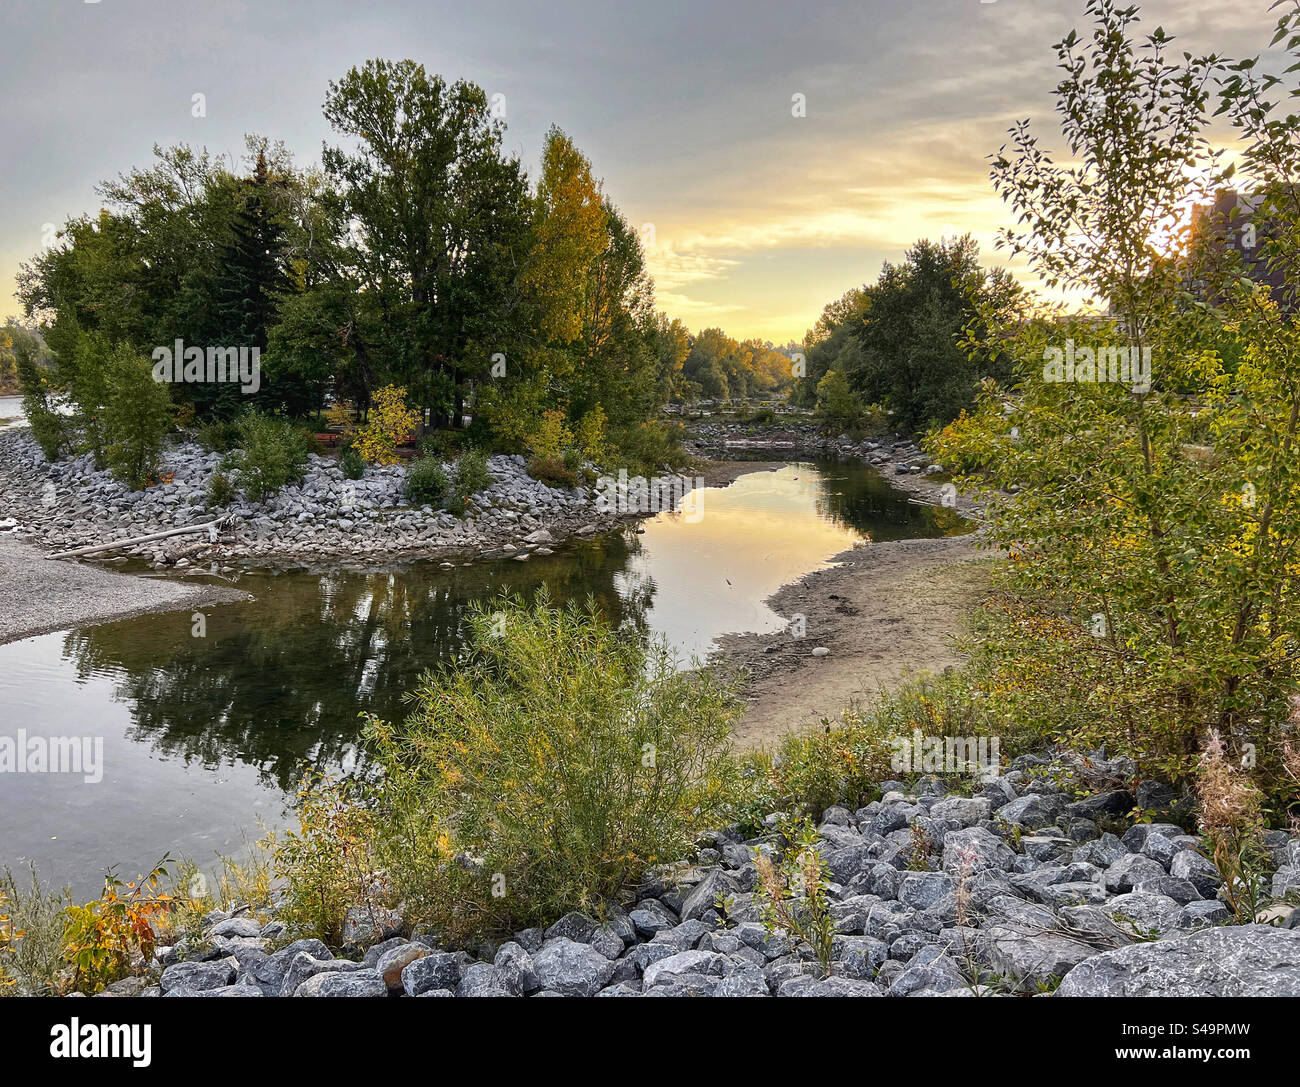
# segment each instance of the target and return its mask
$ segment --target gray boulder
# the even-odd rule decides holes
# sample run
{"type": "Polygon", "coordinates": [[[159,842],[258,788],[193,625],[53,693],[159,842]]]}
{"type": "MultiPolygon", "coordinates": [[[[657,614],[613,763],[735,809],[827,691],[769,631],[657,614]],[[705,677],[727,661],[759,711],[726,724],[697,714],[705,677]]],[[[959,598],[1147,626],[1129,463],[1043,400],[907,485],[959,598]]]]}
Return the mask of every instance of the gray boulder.
{"type": "Polygon", "coordinates": [[[1053,806],[1040,795],[1029,794],[1011,801],[997,809],[998,816],[1010,823],[1029,829],[1038,829],[1054,824],[1056,814],[1053,806]]]}
{"type": "Polygon", "coordinates": [[[306,952],[299,952],[292,960],[284,976],[279,995],[286,997],[295,995],[299,987],[308,979],[322,973],[347,973],[365,969],[362,963],[344,959],[318,959],[306,952]]]}
{"type": "Polygon", "coordinates": [[[1057,996],[1300,996],[1300,932],[1259,925],[1214,927],[1185,935],[1134,945],[1094,956],[1069,971],[1058,990],[1057,996]]]}
{"type": "Polygon", "coordinates": [[[493,962],[500,985],[514,995],[523,996],[536,990],[542,986],[531,956],[520,944],[512,941],[505,944],[498,950],[493,962]]]}
{"type": "Polygon", "coordinates": [[[1104,885],[1109,891],[1120,894],[1130,892],[1139,883],[1145,880],[1162,877],[1168,874],[1163,866],[1150,858],[1136,853],[1123,855],[1106,869],[1103,878],[1104,885]]]}
{"type": "Polygon", "coordinates": [[[213,990],[230,985],[234,980],[238,962],[231,957],[206,962],[190,961],[180,962],[166,968],[161,975],[160,985],[164,995],[177,991],[200,992],[213,990]]]}
{"type": "Polygon", "coordinates": [[[963,872],[970,874],[990,869],[1010,872],[1016,861],[1016,855],[1001,838],[981,826],[948,832],[943,838],[943,871],[955,876],[963,872]]]}
{"type": "Polygon", "coordinates": [[[739,889],[736,881],[722,870],[716,869],[709,872],[701,882],[688,894],[683,902],[680,915],[682,921],[696,920],[715,908],[715,904],[719,896],[727,897],[736,893],[739,889]]]}
{"type": "Polygon", "coordinates": [[[942,819],[952,819],[966,826],[975,825],[989,818],[992,808],[991,802],[986,797],[948,797],[935,803],[930,810],[931,817],[942,819]]]}
{"type": "Polygon", "coordinates": [[[294,997],[324,997],[371,998],[387,996],[389,990],[382,976],[375,970],[365,968],[349,972],[324,972],[316,974],[304,981],[294,992],[294,997]]]}
{"type": "Polygon", "coordinates": [[[449,952],[437,952],[409,963],[402,971],[401,977],[403,990],[407,996],[416,997],[438,990],[454,990],[459,983],[461,973],[459,957],[449,952]]]}
{"type": "Polygon", "coordinates": [[[898,900],[914,909],[927,909],[939,901],[944,895],[951,894],[955,889],[956,885],[952,877],[943,872],[908,872],[902,877],[897,894],[898,900]]]}
{"type": "Polygon", "coordinates": [[[607,984],[614,970],[614,963],[592,947],[563,937],[548,940],[532,959],[542,987],[569,996],[592,996],[607,984]]]}
{"type": "Polygon", "coordinates": [[[644,989],[649,990],[671,975],[691,975],[720,976],[724,973],[727,962],[724,956],[714,952],[699,950],[690,950],[680,952],[658,961],[646,968],[643,977],[644,989]]]}

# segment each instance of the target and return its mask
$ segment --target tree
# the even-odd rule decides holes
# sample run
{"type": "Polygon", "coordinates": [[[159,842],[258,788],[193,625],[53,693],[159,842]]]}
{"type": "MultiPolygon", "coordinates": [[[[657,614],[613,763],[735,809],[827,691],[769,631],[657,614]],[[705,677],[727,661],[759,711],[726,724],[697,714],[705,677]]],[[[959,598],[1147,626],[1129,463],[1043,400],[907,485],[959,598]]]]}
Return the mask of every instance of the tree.
{"type": "Polygon", "coordinates": [[[816,413],[832,426],[842,428],[850,427],[858,423],[862,412],[862,405],[852,390],[845,376],[837,370],[829,370],[817,385],[816,396],[816,413]]]}
{"type": "Polygon", "coordinates": [[[486,370],[487,360],[471,349],[500,339],[512,284],[524,252],[527,222],[525,177],[517,159],[502,156],[503,125],[490,114],[485,93],[464,80],[449,84],[413,61],[370,60],[330,85],[323,112],[336,131],[356,144],[353,152],[327,146],[323,158],[326,173],[338,187],[344,218],[357,228],[348,256],[349,268],[382,315],[383,351],[388,369],[410,388],[413,399],[458,425],[466,401],[468,375],[486,370]]]}
{"type": "Polygon", "coordinates": [[[851,307],[859,353],[848,361],[847,378],[862,400],[889,408],[897,425],[912,429],[945,424],[973,403],[978,380],[985,376],[1005,377],[1008,369],[997,352],[985,350],[986,337],[975,332],[976,350],[963,347],[962,336],[971,334],[970,325],[1005,321],[1015,312],[1021,291],[1006,271],[980,268],[976,243],[968,236],[960,239],[916,242],[900,265],[886,264],[877,282],[857,307],[851,307]]]}
{"type": "MultiPolygon", "coordinates": [[[[1110,300],[1114,316],[1089,321],[1033,322],[1012,332],[1009,343],[1018,363],[1014,390],[988,383],[976,411],[952,424],[931,448],[944,463],[980,465],[990,501],[992,540],[1010,551],[1003,586],[1010,590],[1002,631],[986,647],[1011,712],[1076,745],[1103,742],[1138,759],[1140,771],[1185,780],[1216,736],[1281,806],[1297,802],[1297,783],[1281,770],[1287,750],[1297,750],[1290,718],[1300,624],[1295,548],[1300,535],[1300,481],[1295,454],[1300,403],[1300,333],[1264,289],[1241,277],[1214,285],[1220,308],[1191,304],[1179,265],[1154,240],[1215,163],[1203,137],[1209,80],[1218,58],[1168,59],[1170,39],[1161,28],[1135,42],[1136,11],[1097,0],[1087,5],[1097,24],[1090,49],[1080,54],[1074,32],[1056,47],[1066,77],[1056,90],[1065,145],[1082,166],[1059,167],[1021,124],[1012,131],[1016,150],[995,157],[993,179],[1025,228],[1006,237],[1049,281],[1110,300]],[[1089,355],[1084,380],[1046,381],[1052,348],[1065,343],[1134,360],[1150,349],[1153,383],[1099,379],[1089,355]],[[1235,339],[1236,368],[1206,343],[1235,339]],[[1200,335],[1206,321],[1218,326],[1212,338],[1200,335]]],[[[1300,120],[1247,101],[1253,90],[1228,76],[1224,97],[1250,147],[1266,162],[1282,163],[1300,147],[1300,120]]],[[[1277,232],[1278,259],[1294,261],[1300,206],[1281,198],[1273,207],[1289,224],[1277,232]]],[[[1284,18],[1284,34],[1295,51],[1300,6],[1284,18]]]]}
{"type": "Polygon", "coordinates": [[[119,345],[103,363],[109,390],[104,411],[104,426],[106,438],[105,458],[115,478],[136,490],[148,486],[158,468],[166,435],[172,423],[172,407],[168,388],[154,380],[150,362],[127,345],[119,345]]]}
{"type": "MultiPolygon", "coordinates": [[[[258,151],[251,176],[239,179],[235,186],[234,209],[220,247],[213,280],[208,288],[212,300],[208,341],[226,347],[247,347],[267,351],[270,329],[276,321],[281,296],[292,287],[285,268],[284,231],[276,206],[277,192],[287,187],[287,180],[272,174],[264,151],[258,151]]],[[[244,408],[238,386],[227,383],[213,386],[196,386],[190,390],[202,415],[231,418],[244,408]]],[[[264,391],[261,398],[299,407],[310,395],[292,387],[288,379],[296,372],[287,368],[278,371],[279,380],[264,391]]]]}

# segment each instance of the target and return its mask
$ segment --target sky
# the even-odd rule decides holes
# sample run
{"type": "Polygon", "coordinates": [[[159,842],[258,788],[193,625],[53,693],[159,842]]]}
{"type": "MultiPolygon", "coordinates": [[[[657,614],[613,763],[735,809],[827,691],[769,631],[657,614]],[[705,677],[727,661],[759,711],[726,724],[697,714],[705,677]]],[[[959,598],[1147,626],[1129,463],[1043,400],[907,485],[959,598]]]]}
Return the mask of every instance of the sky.
{"type": "MultiPolygon", "coordinates": [[[[1083,0],[732,0],[444,1],[434,0],[0,0],[0,318],[20,312],[13,293],[18,264],[38,252],[51,225],[99,208],[95,183],[150,162],[152,146],[185,143],[239,159],[247,132],[283,140],[304,165],[333,137],[320,111],[329,81],[370,57],[412,58],[449,79],[465,78],[504,98],[507,145],[535,174],[544,132],[555,123],[574,138],[627,218],[643,235],[660,308],[695,330],[716,325],[734,337],[801,341],[825,304],[876,276],[918,238],[972,232],[988,264],[1007,264],[992,239],[1011,219],[988,183],[987,160],[1016,118],[1034,118],[1045,137],[1054,133],[1051,89],[1059,78],[1052,44],[1085,21],[1083,0]],[[194,95],[203,95],[203,116],[195,116],[194,95]]],[[[1142,5],[1142,28],[1165,27],[1188,52],[1251,56],[1267,49],[1274,23],[1267,0],[1152,0],[1142,5]]]]}

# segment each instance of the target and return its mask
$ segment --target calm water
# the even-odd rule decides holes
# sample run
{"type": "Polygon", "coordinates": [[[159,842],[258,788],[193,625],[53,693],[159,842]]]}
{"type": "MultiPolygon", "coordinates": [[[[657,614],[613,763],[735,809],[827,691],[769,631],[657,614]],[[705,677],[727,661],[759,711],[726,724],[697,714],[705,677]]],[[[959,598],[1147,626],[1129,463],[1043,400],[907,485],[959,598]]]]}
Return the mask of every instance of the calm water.
{"type": "Polygon", "coordinates": [[[44,877],[96,894],[101,872],[112,863],[130,878],[168,852],[209,863],[215,854],[236,852],[265,825],[279,826],[304,762],[349,770],[359,764],[359,712],[402,717],[401,697],[422,670],[447,659],[460,646],[465,605],[509,590],[529,597],[543,584],[557,602],[593,595],[609,618],[666,638],[683,659],[707,653],[718,634],[735,631],[775,632],[785,622],[761,602],[778,588],[859,541],[951,534],[965,528],[949,511],[913,505],[868,467],[827,462],[746,474],[728,487],[704,490],[697,524],[670,513],[642,522],[641,527],[558,548],[550,557],[480,562],[447,570],[426,562],[379,570],[329,567],[245,571],[235,581],[254,601],[208,610],[206,638],[192,637],[190,612],[150,616],[0,646],[0,735],[104,737],[104,780],[93,785],[68,774],[0,774],[0,866],[35,861],[44,877]]]}
{"type": "Polygon", "coordinates": [[[20,396],[0,396],[0,430],[6,429],[11,426],[16,426],[23,422],[25,417],[22,411],[20,396]]]}

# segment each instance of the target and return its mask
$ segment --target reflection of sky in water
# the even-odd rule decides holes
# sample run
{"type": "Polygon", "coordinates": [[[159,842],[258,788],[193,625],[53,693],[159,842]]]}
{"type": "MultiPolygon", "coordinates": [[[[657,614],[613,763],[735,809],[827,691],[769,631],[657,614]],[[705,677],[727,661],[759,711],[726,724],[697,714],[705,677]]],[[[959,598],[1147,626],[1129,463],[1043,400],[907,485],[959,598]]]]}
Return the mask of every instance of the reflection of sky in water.
{"type": "Polygon", "coordinates": [[[655,594],[646,618],[651,630],[664,636],[683,657],[706,654],[720,634],[742,631],[769,633],[782,629],[787,622],[762,602],[783,585],[824,564],[826,559],[860,542],[861,534],[824,519],[819,509],[821,490],[818,474],[808,465],[790,465],[776,472],[760,472],[742,476],[728,487],[709,487],[691,497],[698,505],[694,517],[666,513],[644,523],[643,551],[630,559],[628,571],[617,583],[622,587],[629,578],[653,578],[655,594]]]}
{"type": "Polygon", "coordinates": [[[664,635],[681,657],[705,653],[716,636],[729,631],[775,632],[785,624],[761,601],[861,539],[942,534],[958,525],[938,512],[909,504],[878,475],[861,466],[825,463],[743,475],[728,487],[704,489],[699,522],[668,513],[643,522],[644,534],[619,533],[559,546],[553,556],[480,562],[445,570],[430,562],[377,571],[331,567],[280,574],[248,570],[238,580],[256,599],[207,611],[207,638],[193,638],[190,611],[148,616],[0,646],[0,734],[104,737],[104,780],[96,785],[60,775],[0,775],[0,867],[34,859],[45,877],[94,895],[103,867],[116,863],[129,879],[168,852],[210,864],[214,854],[241,851],[241,830],[256,838],[259,818],[279,826],[303,760],[349,770],[357,766],[360,710],[399,720],[408,711],[402,699],[423,669],[451,658],[462,644],[465,607],[508,591],[528,596],[544,584],[556,604],[593,596],[608,619],[664,635]]]}

